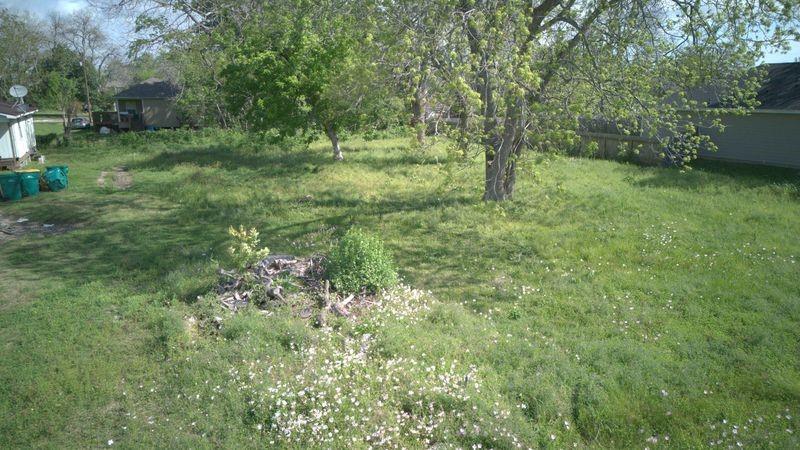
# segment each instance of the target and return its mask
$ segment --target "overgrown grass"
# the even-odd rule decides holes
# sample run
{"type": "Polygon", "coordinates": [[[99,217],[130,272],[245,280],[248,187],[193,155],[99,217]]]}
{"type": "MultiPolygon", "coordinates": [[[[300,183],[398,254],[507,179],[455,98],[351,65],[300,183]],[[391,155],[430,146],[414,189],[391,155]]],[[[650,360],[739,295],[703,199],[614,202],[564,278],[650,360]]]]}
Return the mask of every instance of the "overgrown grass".
{"type": "Polygon", "coordinates": [[[70,165],[70,189],[0,206],[0,214],[78,226],[70,234],[23,237],[0,246],[0,415],[0,447],[124,445],[129,447],[346,446],[380,445],[364,437],[384,426],[381,436],[412,448],[444,443],[490,447],[635,447],[730,445],[795,447],[800,407],[800,177],[796,171],[705,163],[686,173],[605,161],[535,156],[531,173],[522,173],[515,201],[501,205],[480,203],[481,166],[449,164],[442,148],[412,152],[404,139],[345,142],[345,163],[332,163],[324,143],[307,149],[269,144],[247,136],[209,131],[127,134],[113,137],[81,136],[75,146],[45,151],[49,162],[70,165]],[[358,325],[339,319],[330,330],[317,330],[291,312],[225,314],[207,294],[216,281],[215,268],[231,265],[225,252],[228,225],[255,226],[272,252],[306,255],[327,251],[344,231],[354,225],[379,236],[395,256],[405,283],[432,293],[401,291],[388,295],[386,307],[358,325]],[[99,172],[125,165],[133,175],[134,185],[126,191],[97,187],[99,172]],[[325,409],[331,428],[312,434],[313,421],[302,422],[325,409]],[[331,373],[331,386],[318,386],[322,373],[331,373]],[[311,386],[321,395],[304,398],[311,386]]]}

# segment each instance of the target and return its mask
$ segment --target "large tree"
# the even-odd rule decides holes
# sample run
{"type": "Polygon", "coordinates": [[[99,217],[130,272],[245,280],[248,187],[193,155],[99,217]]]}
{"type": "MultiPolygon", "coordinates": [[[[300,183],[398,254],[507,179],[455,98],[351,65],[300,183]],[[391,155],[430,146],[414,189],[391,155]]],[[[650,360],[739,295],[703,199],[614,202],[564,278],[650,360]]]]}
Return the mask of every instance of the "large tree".
{"type": "Polygon", "coordinates": [[[227,96],[234,109],[242,111],[248,125],[261,130],[275,129],[287,136],[302,131],[322,131],[330,140],[334,158],[340,161],[344,157],[339,144],[339,134],[344,130],[357,128],[367,119],[376,119],[374,112],[381,110],[380,105],[390,105],[390,96],[377,73],[379,66],[371,60],[369,46],[372,36],[366,8],[366,4],[344,0],[329,0],[318,2],[303,0],[272,1],[269,9],[261,19],[253,22],[245,31],[246,39],[237,49],[235,61],[225,70],[227,96]]]}
{"type": "Polygon", "coordinates": [[[222,70],[232,62],[234,48],[245,39],[244,28],[260,15],[269,3],[258,0],[216,0],[196,1],[174,0],[94,0],[96,4],[106,13],[113,16],[123,16],[135,23],[134,38],[130,45],[130,54],[137,58],[149,52],[158,54],[160,76],[169,78],[181,86],[181,96],[177,99],[183,118],[199,125],[218,125],[226,128],[239,124],[239,111],[229,111],[224,100],[222,70]]]}
{"type": "MultiPolygon", "coordinates": [[[[687,108],[703,108],[703,102],[695,102],[686,94],[698,88],[715,88],[721,102],[739,108],[752,107],[758,73],[752,70],[765,46],[780,45],[794,33],[799,4],[791,0],[540,0],[536,1],[442,0],[436,3],[449,9],[448,22],[438,25],[453,30],[446,34],[448,51],[440,55],[439,69],[449,81],[447,86],[466,112],[462,129],[470,131],[473,142],[479,142],[484,156],[485,173],[484,200],[504,200],[513,196],[518,164],[525,148],[548,149],[573,143],[579,119],[598,118],[632,126],[639,132],[682,142],[690,133],[681,111],[687,108]]],[[[417,54],[411,50],[407,58],[417,58],[417,54]]],[[[712,118],[705,125],[718,125],[712,118]]]]}
{"type": "Polygon", "coordinates": [[[101,24],[100,18],[87,9],[81,9],[67,16],[60,16],[54,13],[50,17],[51,29],[58,45],[66,46],[79,57],[79,65],[81,69],[83,99],[89,116],[90,123],[92,123],[93,99],[99,95],[99,90],[104,81],[100,79],[106,64],[116,52],[116,48],[111,44],[101,24]]]}
{"type": "Polygon", "coordinates": [[[41,50],[45,39],[44,34],[40,32],[40,25],[33,17],[17,14],[0,7],[0,98],[5,98],[11,85],[20,84],[28,86],[30,94],[27,100],[32,101],[42,100],[42,83],[39,67],[43,55],[41,50]]]}
{"type": "Polygon", "coordinates": [[[59,109],[62,115],[63,134],[65,139],[69,139],[71,135],[71,120],[75,115],[77,111],[77,104],[76,97],[79,91],[78,84],[76,80],[58,72],[50,72],[47,81],[48,87],[46,97],[49,104],[59,109]]]}

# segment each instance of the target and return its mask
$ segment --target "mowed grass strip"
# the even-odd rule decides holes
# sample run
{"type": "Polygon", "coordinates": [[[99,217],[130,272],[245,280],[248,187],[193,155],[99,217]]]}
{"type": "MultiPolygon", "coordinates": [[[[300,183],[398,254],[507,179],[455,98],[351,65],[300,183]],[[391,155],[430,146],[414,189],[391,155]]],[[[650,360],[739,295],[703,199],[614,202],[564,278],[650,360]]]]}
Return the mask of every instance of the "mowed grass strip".
{"type": "MultiPolygon", "coordinates": [[[[229,265],[225,251],[228,225],[255,226],[272,252],[307,255],[324,251],[352,225],[377,234],[394,254],[406,284],[432,292],[433,305],[417,322],[364,329],[338,322],[334,340],[371,334],[377,375],[387,362],[401,357],[432,365],[456,361],[457,371],[474,366],[483,388],[465,403],[430,400],[454,417],[430,433],[432,441],[467,446],[637,447],[722,445],[795,446],[800,404],[800,176],[796,170],[701,163],[689,172],[557,156],[531,156],[512,203],[480,203],[481,163],[452,163],[443,144],[423,151],[410,149],[408,137],[370,141],[354,138],[344,143],[345,163],[332,162],[324,145],[274,144],[242,134],[207,131],[131,134],[109,137],[77,136],[72,147],[47,149],[48,164],[70,165],[70,189],[0,206],[2,214],[48,223],[75,224],[73,232],[45,237],[26,236],[0,246],[0,331],[5,347],[0,357],[0,408],[4,418],[0,438],[3,447],[128,445],[225,446],[299,445],[269,427],[276,411],[249,403],[263,392],[230,374],[253,372],[264,386],[288,385],[308,368],[302,348],[328,349],[325,336],[285,310],[268,317],[253,312],[227,317],[221,333],[192,327],[186,318],[222,314],[209,299],[197,301],[216,283],[215,268],[229,265]],[[122,165],[132,173],[133,185],[125,190],[97,186],[98,174],[122,165]],[[497,426],[477,431],[463,428],[465,423],[497,426]]],[[[379,423],[375,398],[363,397],[374,412],[361,414],[379,423]]],[[[335,415],[335,424],[346,423],[356,412],[335,415]]],[[[425,385],[425,379],[412,376],[405,383],[425,385]]]]}

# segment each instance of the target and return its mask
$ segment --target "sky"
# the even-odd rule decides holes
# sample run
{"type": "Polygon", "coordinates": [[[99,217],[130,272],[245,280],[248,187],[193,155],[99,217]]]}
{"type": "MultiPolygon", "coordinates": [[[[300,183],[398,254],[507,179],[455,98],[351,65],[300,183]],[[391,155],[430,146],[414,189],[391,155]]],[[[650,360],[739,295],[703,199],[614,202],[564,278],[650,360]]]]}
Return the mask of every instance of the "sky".
{"type": "Polygon", "coordinates": [[[791,50],[787,53],[773,53],[765,56],[764,60],[768,63],[789,62],[793,62],[796,60],[800,60],[800,42],[793,42],[791,50]]]}
{"type": "Polygon", "coordinates": [[[0,5],[13,9],[30,11],[44,18],[50,12],[54,11],[64,13],[69,13],[88,5],[85,0],[0,0],[0,5]]]}
{"type": "MultiPolygon", "coordinates": [[[[50,12],[70,13],[83,7],[88,6],[86,0],[0,0],[0,5],[18,10],[25,10],[40,16],[44,17],[50,12]]],[[[764,61],[768,63],[789,62],[800,60],[800,42],[794,42],[791,49],[788,53],[772,53],[765,56],[764,61]]]]}

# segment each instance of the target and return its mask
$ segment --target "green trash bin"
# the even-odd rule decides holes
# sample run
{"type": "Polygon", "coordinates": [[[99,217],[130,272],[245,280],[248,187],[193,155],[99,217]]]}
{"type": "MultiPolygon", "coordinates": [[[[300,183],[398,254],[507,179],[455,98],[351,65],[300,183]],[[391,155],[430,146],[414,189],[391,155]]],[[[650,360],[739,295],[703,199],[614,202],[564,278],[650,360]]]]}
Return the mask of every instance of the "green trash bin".
{"type": "Polygon", "coordinates": [[[69,170],[68,166],[64,165],[61,165],[57,166],[47,166],[46,169],[60,169],[64,172],[65,176],[68,176],[69,170]]]}
{"type": "Polygon", "coordinates": [[[19,177],[19,181],[21,186],[22,196],[34,196],[39,194],[39,185],[40,171],[36,169],[24,169],[16,171],[19,177]]]}
{"type": "Polygon", "coordinates": [[[16,172],[0,172],[0,194],[3,200],[8,200],[13,201],[20,200],[22,196],[22,191],[19,176],[16,172]]]}
{"type": "Polygon", "coordinates": [[[48,166],[43,176],[49,190],[52,191],[59,191],[65,189],[68,184],[67,176],[68,168],[65,166],[48,166]]]}

